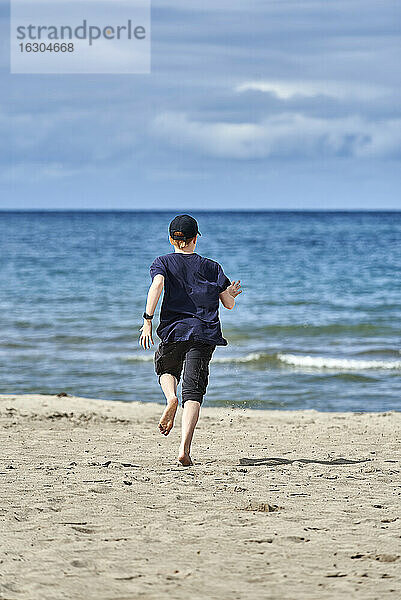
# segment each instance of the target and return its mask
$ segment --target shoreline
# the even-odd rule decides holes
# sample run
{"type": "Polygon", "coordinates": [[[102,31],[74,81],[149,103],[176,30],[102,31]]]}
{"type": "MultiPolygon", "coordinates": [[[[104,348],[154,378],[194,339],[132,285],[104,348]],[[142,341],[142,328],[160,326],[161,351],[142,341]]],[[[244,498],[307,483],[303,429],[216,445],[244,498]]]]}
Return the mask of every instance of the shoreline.
{"type": "MultiPolygon", "coordinates": [[[[260,412],[261,414],[268,413],[280,413],[297,414],[308,413],[340,415],[363,415],[361,414],[384,415],[401,414],[401,409],[392,408],[357,410],[333,410],[330,408],[324,410],[317,408],[290,408],[286,405],[245,405],[245,401],[226,405],[222,404],[209,404],[206,396],[201,410],[203,414],[208,411],[232,411],[236,414],[243,413],[251,413],[260,412]]],[[[103,413],[105,408],[111,405],[121,408],[121,413],[125,413],[123,407],[148,406],[157,407],[160,411],[166,405],[161,391],[159,395],[160,401],[152,401],[129,400],[98,398],[86,396],[76,396],[72,394],[64,392],[58,393],[18,393],[12,394],[0,394],[0,401],[8,399],[19,401],[30,404],[31,401],[42,403],[42,399],[49,399],[69,401],[75,404],[75,408],[78,408],[77,400],[83,405],[89,406],[94,401],[93,409],[103,413]]],[[[178,396],[179,402],[177,414],[182,409],[181,404],[181,397],[179,392],[178,396]]],[[[60,408],[61,404],[57,407],[60,408]]]]}
{"type": "Polygon", "coordinates": [[[311,410],[250,409],[203,406],[193,445],[194,467],[184,468],[176,466],[182,408],[178,409],[175,428],[165,439],[157,430],[162,404],[100,400],[63,396],[0,394],[0,422],[2,434],[0,529],[0,599],[56,600],[68,597],[107,600],[129,599],[246,598],[315,599],[360,598],[368,600],[396,597],[401,591],[400,563],[400,448],[401,412],[334,413],[311,410]]]}

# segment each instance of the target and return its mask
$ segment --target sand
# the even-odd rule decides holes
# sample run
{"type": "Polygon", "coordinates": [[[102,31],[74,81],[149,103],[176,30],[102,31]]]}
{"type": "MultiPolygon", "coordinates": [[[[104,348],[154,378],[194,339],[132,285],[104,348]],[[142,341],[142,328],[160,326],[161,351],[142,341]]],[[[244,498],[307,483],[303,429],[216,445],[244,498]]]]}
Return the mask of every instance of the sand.
{"type": "Polygon", "coordinates": [[[194,467],[185,468],[176,466],[181,408],[173,431],[165,438],[156,430],[161,404],[111,402],[68,397],[4,395],[0,397],[1,452],[0,471],[0,598],[4,600],[36,600],[80,599],[107,600],[158,599],[306,599],[357,598],[382,600],[401,597],[400,413],[321,413],[314,411],[264,411],[203,407],[192,453],[194,467]]]}

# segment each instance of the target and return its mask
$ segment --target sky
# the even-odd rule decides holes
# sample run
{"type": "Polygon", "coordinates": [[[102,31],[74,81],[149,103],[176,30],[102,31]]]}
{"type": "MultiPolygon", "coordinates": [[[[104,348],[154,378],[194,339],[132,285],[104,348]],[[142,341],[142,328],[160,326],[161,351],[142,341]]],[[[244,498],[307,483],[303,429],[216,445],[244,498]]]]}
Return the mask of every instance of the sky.
{"type": "Polygon", "coordinates": [[[11,75],[9,64],[9,3],[0,0],[0,209],[176,209],[187,212],[193,209],[341,209],[401,209],[400,187],[401,131],[401,54],[400,33],[401,3],[397,0],[167,0],[152,0],[152,73],[145,75],[11,75]]]}

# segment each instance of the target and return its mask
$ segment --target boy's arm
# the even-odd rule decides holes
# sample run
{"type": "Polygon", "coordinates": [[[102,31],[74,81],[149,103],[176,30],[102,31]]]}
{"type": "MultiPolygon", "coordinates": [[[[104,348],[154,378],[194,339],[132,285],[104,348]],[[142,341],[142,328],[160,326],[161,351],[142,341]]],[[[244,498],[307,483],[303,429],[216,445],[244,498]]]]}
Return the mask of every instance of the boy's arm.
{"type": "MultiPolygon", "coordinates": [[[[153,315],[156,309],[157,304],[164,286],[164,276],[158,273],[154,278],[148,292],[145,312],[149,315],[153,315]]],[[[149,349],[154,344],[152,336],[152,320],[144,319],[144,324],[140,330],[141,332],[139,343],[143,346],[144,349],[149,349]]]]}
{"type": "Polygon", "coordinates": [[[235,306],[235,297],[242,293],[240,284],[240,280],[236,281],[234,280],[224,291],[219,294],[219,297],[224,307],[230,310],[235,306]]]}

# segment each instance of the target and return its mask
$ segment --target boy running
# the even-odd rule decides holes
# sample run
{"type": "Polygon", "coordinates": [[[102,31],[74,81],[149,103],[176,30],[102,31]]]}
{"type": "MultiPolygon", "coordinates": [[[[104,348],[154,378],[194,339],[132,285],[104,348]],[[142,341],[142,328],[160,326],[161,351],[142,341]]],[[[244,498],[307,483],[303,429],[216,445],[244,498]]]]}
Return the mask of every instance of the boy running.
{"type": "Polygon", "coordinates": [[[219,264],[194,252],[199,233],[197,221],[189,215],[178,215],[169,225],[170,242],[174,247],[174,252],[156,258],[150,268],[152,282],[148,293],[140,342],[144,349],[150,349],[154,343],[152,337],[152,319],[163,288],[164,294],[160,316],[160,323],[156,331],[161,341],[155,353],[155,370],[166,399],[167,404],[159,423],[160,432],[166,437],[173,426],[178,403],[177,388],[182,372],[182,437],[178,459],[182,466],[191,466],[190,449],[193,435],[208,382],[210,360],[217,345],[227,346],[227,341],[223,338],[219,316],[219,299],[225,308],[232,309],[235,304],[235,299],[241,292],[240,281],[229,281],[219,264]]]}

